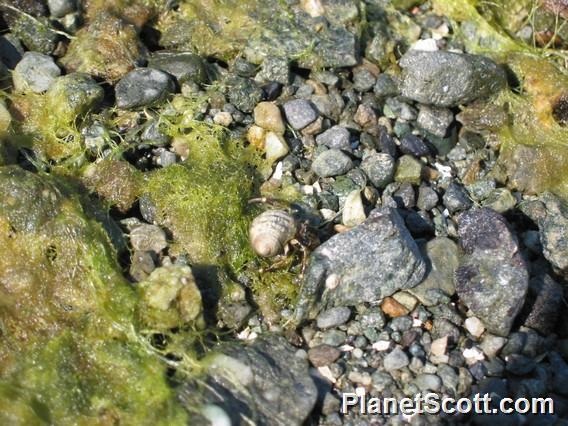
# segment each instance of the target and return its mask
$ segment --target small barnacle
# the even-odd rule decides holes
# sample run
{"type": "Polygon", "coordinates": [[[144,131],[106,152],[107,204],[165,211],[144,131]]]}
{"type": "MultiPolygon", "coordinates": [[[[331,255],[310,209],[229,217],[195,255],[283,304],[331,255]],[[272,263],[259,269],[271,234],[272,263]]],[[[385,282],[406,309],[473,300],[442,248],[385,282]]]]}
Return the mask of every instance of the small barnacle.
{"type": "Polygon", "coordinates": [[[297,227],[295,219],[287,211],[271,209],[264,212],[255,218],[250,227],[250,241],[253,249],[260,257],[273,257],[284,252],[287,245],[296,235],[297,227]]]}

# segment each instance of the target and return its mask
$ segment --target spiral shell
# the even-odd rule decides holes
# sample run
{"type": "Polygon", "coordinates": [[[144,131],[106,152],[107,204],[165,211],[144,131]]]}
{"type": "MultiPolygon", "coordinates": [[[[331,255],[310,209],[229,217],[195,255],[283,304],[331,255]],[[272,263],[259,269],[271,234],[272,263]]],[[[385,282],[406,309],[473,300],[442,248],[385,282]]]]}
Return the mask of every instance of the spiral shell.
{"type": "Polygon", "coordinates": [[[293,217],[287,212],[283,210],[268,210],[256,217],[251,224],[249,232],[251,245],[254,251],[261,257],[272,257],[282,253],[286,244],[296,235],[296,223],[293,217]]]}

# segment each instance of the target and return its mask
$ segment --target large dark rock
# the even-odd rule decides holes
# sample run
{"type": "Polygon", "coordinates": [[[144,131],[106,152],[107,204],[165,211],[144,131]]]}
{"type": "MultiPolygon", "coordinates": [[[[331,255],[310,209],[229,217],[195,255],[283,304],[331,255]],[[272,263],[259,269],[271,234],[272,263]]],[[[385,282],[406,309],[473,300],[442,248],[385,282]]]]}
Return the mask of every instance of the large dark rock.
{"type": "Polygon", "coordinates": [[[412,288],[421,282],[426,272],[426,266],[419,249],[411,236],[398,212],[391,208],[381,208],[373,211],[364,223],[347,232],[336,235],[317,248],[312,254],[300,295],[295,320],[300,321],[327,306],[342,306],[355,305],[362,302],[377,302],[401,289],[412,288]]]}
{"type": "Polygon", "coordinates": [[[556,196],[550,193],[546,193],[541,196],[541,200],[544,204],[546,209],[546,215],[539,222],[539,227],[544,256],[561,274],[568,274],[568,205],[556,196]]]}
{"type": "Polygon", "coordinates": [[[134,108],[152,105],[165,99],[168,94],[173,91],[173,83],[169,75],[159,70],[150,68],[141,68],[132,71],[117,83],[115,89],[117,106],[122,109],[134,108]]]}
{"type": "Polygon", "coordinates": [[[181,52],[159,51],[150,56],[148,67],[158,69],[175,77],[178,83],[182,84],[186,82],[191,81],[198,83],[204,83],[207,79],[207,71],[205,63],[199,56],[190,52],[181,52]]]}
{"type": "Polygon", "coordinates": [[[400,61],[400,65],[403,69],[402,92],[403,96],[423,104],[444,107],[453,107],[469,103],[477,99],[486,97],[497,92],[507,85],[505,73],[495,62],[482,56],[454,53],[442,51],[431,52],[411,50],[400,61]]]}
{"type": "Polygon", "coordinates": [[[495,334],[507,336],[524,303],[528,286],[528,273],[526,265],[519,251],[517,240],[509,229],[506,219],[491,209],[484,208],[466,212],[459,218],[459,233],[461,244],[467,254],[462,259],[455,275],[456,290],[461,300],[476,316],[482,320],[488,330],[495,334]]]}
{"type": "MultiPolygon", "coordinates": [[[[271,335],[260,337],[250,344],[231,343],[223,345],[217,349],[208,362],[209,367],[205,378],[196,383],[190,383],[179,388],[179,397],[183,404],[195,412],[196,402],[208,406],[214,405],[225,411],[223,417],[230,418],[232,424],[281,425],[302,425],[313,409],[317,398],[317,388],[308,372],[308,361],[295,356],[295,349],[280,336],[271,335]]],[[[190,424],[205,424],[203,418],[195,418],[190,424]]]]}
{"type": "Polygon", "coordinates": [[[562,286],[553,280],[549,275],[544,274],[533,278],[530,282],[529,293],[529,299],[530,303],[526,303],[524,310],[526,316],[524,325],[537,331],[544,335],[548,335],[553,332],[560,316],[564,305],[563,292],[562,286]]]}

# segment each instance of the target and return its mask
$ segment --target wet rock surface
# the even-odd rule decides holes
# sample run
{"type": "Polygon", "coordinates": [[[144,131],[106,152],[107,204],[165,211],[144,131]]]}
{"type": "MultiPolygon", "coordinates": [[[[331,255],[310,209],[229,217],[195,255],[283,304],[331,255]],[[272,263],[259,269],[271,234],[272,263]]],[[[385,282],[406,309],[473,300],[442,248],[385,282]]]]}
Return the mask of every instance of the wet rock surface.
{"type": "Polygon", "coordinates": [[[391,1],[314,0],[306,1],[253,0],[117,1],[19,0],[0,3],[0,315],[3,344],[0,349],[0,424],[7,424],[330,425],[411,424],[564,424],[568,402],[568,331],[566,318],[568,155],[568,80],[564,73],[568,15],[560,1],[481,3],[471,0],[391,1]],[[363,391],[370,397],[399,399],[429,392],[459,398],[487,392],[495,398],[553,398],[556,413],[544,416],[440,416],[423,413],[411,417],[340,412],[342,394],[363,391]],[[271,250],[258,250],[260,240],[271,250]]]}
{"type": "Polygon", "coordinates": [[[317,399],[317,388],[309,374],[307,361],[295,356],[293,347],[280,336],[265,336],[247,345],[228,345],[219,348],[218,354],[214,355],[210,362],[203,388],[187,386],[178,390],[181,401],[191,401],[195,392],[204,392],[207,403],[221,407],[228,419],[238,424],[244,421],[251,421],[257,424],[291,425],[301,425],[314,407],[317,399]]]}

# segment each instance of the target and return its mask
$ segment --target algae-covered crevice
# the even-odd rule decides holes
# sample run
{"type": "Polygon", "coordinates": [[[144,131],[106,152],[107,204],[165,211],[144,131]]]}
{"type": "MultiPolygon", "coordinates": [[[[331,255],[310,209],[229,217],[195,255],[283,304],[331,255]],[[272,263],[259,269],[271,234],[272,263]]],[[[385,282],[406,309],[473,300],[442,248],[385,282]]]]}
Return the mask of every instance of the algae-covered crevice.
{"type": "Polygon", "coordinates": [[[122,424],[184,424],[185,412],[175,403],[165,375],[165,365],[151,352],[138,332],[143,327],[138,318],[138,299],[135,292],[123,277],[116,261],[116,255],[102,226],[86,214],[74,185],[57,178],[29,173],[16,166],[0,167],[0,249],[3,254],[0,261],[0,289],[2,296],[0,319],[3,341],[0,351],[0,406],[0,419],[3,424],[105,424],[118,422],[122,424]]]}
{"type": "MultiPolygon", "coordinates": [[[[538,32],[533,19],[535,14],[540,16],[552,13],[539,2],[524,2],[522,10],[527,12],[523,19],[514,16],[518,5],[496,4],[492,5],[470,0],[449,1],[445,0],[436,0],[433,5],[436,11],[453,19],[457,35],[469,52],[485,54],[492,57],[509,69],[515,78],[517,87],[513,86],[489,102],[505,113],[506,119],[496,127],[483,129],[498,139],[501,149],[501,155],[496,168],[493,172],[495,177],[516,189],[535,194],[550,190],[568,198],[568,131],[566,127],[564,107],[568,85],[568,77],[563,62],[567,52],[555,48],[554,44],[539,46],[533,38],[524,41],[518,34],[524,26],[538,32]]],[[[479,115],[487,122],[495,122],[494,110],[488,111],[483,104],[466,107],[465,127],[472,123],[466,116],[479,115]]],[[[553,31],[567,27],[563,16],[556,15],[555,25],[548,30],[553,31]]]]}

